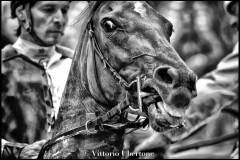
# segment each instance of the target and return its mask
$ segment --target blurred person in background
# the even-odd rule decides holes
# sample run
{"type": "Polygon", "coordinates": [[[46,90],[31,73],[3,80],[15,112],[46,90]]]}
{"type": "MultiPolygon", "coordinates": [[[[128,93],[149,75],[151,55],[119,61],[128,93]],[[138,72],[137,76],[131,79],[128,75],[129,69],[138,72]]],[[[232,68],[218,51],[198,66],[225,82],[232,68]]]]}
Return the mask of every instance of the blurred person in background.
{"type": "Polygon", "coordinates": [[[216,66],[223,57],[227,55],[232,50],[235,40],[233,43],[235,33],[233,33],[230,27],[227,23],[228,19],[225,13],[223,5],[223,1],[153,1],[149,1],[151,5],[169,20],[173,23],[174,29],[174,33],[171,38],[171,42],[176,50],[189,67],[200,77],[216,68],[216,66]]]}
{"type": "MultiPolygon", "coordinates": [[[[187,112],[186,123],[186,132],[188,132],[195,126],[215,114],[224,107],[229,107],[237,112],[238,112],[238,82],[239,60],[238,52],[239,44],[237,41],[232,51],[232,52],[222,59],[214,70],[206,74],[198,80],[196,85],[198,94],[196,98],[193,99],[187,112]]],[[[151,149],[158,148],[158,149],[154,151],[160,152],[159,148],[169,149],[169,143],[167,139],[174,139],[175,137],[165,137],[168,133],[162,133],[154,132],[151,128],[146,131],[139,131],[127,136],[125,140],[125,148],[127,151],[130,147],[132,152],[143,152],[151,149]]],[[[218,115],[213,123],[208,124],[206,128],[196,136],[190,138],[194,141],[201,139],[207,139],[233,132],[234,130],[238,130],[238,121],[234,117],[226,116],[222,114],[218,115]]],[[[207,148],[204,152],[200,154],[200,149],[196,150],[191,150],[190,154],[180,157],[173,155],[168,155],[164,158],[201,158],[201,154],[206,157],[210,155],[208,158],[214,158],[213,155],[224,156],[230,154],[230,158],[237,159],[239,154],[238,145],[239,147],[238,141],[233,140],[229,143],[223,143],[224,147],[219,144],[215,145],[214,149],[207,148]]],[[[236,33],[238,33],[239,3],[238,1],[224,1],[224,7],[226,12],[229,17],[230,23],[236,33]]],[[[180,146],[184,145],[187,141],[174,144],[172,145],[180,146]]],[[[178,136],[176,132],[176,137],[178,136]]]]}
{"type": "Polygon", "coordinates": [[[57,117],[59,107],[61,98],[70,68],[73,56],[73,52],[71,49],[58,45],[63,35],[68,19],[67,13],[70,5],[70,1],[39,1],[21,0],[21,1],[11,1],[11,12],[12,18],[17,18],[20,25],[17,31],[17,41],[12,45],[7,45],[2,49],[1,58],[1,75],[2,79],[1,108],[1,158],[37,158],[39,152],[42,146],[51,135],[51,130],[57,117]]]}
{"type": "MultiPolygon", "coordinates": [[[[214,70],[206,74],[198,80],[196,85],[197,89],[198,95],[192,102],[190,109],[188,112],[189,118],[194,117],[194,123],[191,125],[195,125],[200,122],[212,115],[219,109],[224,107],[228,107],[238,113],[238,96],[239,83],[238,79],[239,63],[239,42],[237,41],[231,53],[222,59],[214,70]]],[[[217,120],[216,120],[205,129],[209,132],[205,136],[205,138],[219,136],[227,132],[233,132],[234,129],[238,130],[238,118],[237,120],[232,117],[226,117],[221,114],[217,120]]],[[[224,1],[224,7],[230,20],[230,24],[235,31],[238,36],[239,18],[239,1],[224,1]]],[[[238,157],[238,147],[236,147],[237,151],[233,152],[232,158],[238,157]]],[[[236,145],[238,146],[238,141],[236,145]]]]}
{"type": "MultiPolygon", "coordinates": [[[[193,16],[192,20],[194,21],[193,30],[198,34],[192,34],[192,38],[195,42],[195,49],[190,45],[187,47],[191,49],[185,48],[186,52],[195,53],[190,56],[186,59],[186,62],[190,68],[194,70],[196,74],[200,77],[216,68],[217,65],[223,57],[224,57],[230,52],[231,52],[235,42],[233,42],[234,37],[235,33],[232,31],[232,35],[226,36],[227,33],[224,32],[224,30],[232,30],[228,24],[227,19],[228,21],[228,16],[227,16],[221,1],[215,2],[217,1],[209,2],[197,1],[192,5],[193,11],[193,16]],[[231,37],[232,41],[226,41],[225,37],[231,37]]],[[[184,42],[184,40],[181,41],[184,42]]]]}

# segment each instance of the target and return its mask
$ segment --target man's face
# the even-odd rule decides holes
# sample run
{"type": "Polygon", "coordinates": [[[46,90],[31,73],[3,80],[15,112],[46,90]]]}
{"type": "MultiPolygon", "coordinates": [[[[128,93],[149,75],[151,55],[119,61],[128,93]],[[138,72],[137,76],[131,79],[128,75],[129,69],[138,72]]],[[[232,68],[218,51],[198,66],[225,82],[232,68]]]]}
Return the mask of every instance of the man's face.
{"type": "Polygon", "coordinates": [[[67,14],[69,7],[69,2],[67,1],[37,1],[31,9],[32,18],[33,28],[35,32],[40,39],[46,43],[53,45],[59,42],[63,34],[66,24],[68,20],[67,14]]]}

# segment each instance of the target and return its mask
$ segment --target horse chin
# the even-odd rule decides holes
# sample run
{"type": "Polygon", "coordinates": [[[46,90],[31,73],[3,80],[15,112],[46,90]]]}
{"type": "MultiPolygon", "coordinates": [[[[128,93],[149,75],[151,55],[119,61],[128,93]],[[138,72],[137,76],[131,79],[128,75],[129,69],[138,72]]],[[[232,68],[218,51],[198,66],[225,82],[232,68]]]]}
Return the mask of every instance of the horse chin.
{"type": "Polygon", "coordinates": [[[162,101],[159,102],[151,104],[148,108],[148,113],[151,127],[156,131],[158,132],[175,131],[179,130],[183,127],[184,115],[180,115],[176,112],[172,110],[168,109],[171,107],[169,107],[162,101]]]}

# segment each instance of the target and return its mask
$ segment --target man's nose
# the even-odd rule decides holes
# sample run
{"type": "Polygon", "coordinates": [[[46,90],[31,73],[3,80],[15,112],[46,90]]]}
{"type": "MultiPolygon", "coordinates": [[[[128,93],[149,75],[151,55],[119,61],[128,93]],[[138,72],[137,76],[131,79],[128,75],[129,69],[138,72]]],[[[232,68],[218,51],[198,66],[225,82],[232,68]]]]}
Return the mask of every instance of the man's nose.
{"type": "Polygon", "coordinates": [[[59,24],[63,25],[65,23],[66,19],[66,18],[63,14],[61,10],[59,9],[55,14],[53,18],[53,22],[59,24]]]}

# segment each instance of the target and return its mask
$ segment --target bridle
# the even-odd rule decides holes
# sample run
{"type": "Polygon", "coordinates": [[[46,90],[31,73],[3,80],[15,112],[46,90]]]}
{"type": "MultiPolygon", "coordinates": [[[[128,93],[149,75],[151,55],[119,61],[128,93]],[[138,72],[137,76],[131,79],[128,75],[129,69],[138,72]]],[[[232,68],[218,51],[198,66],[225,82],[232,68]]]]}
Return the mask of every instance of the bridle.
{"type": "MultiPolygon", "coordinates": [[[[144,96],[148,96],[149,94],[146,93],[141,91],[141,79],[143,79],[147,77],[144,75],[140,75],[138,76],[132,81],[130,83],[125,80],[112,66],[104,56],[96,39],[96,38],[95,34],[92,28],[91,21],[88,26],[88,29],[90,37],[93,40],[90,42],[95,43],[91,45],[95,47],[94,48],[97,54],[103,63],[104,64],[104,68],[108,69],[109,71],[117,82],[119,84],[126,90],[129,90],[134,83],[137,83],[138,102],[138,109],[134,109],[130,106],[129,105],[130,110],[140,115],[142,115],[146,117],[146,113],[145,115],[143,111],[142,99],[144,96]]],[[[133,59],[139,58],[140,57],[145,55],[140,55],[132,58],[133,59]]]]}
{"type": "Polygon", "coordinates": [[[104,67],[108,69],[114,78],[126,91],[135,83],[137,83],[138,103],[138,109],[133,109],[130,105],[129,98],[129,94],[127,91],[126,94],[125,99],[103,115],[97,117],[93,120],[87,120],[85,124],[79,127],[70,130],[60,134],[49,140],[43,145],[39,153],[38,158],[39,159],[43,159],[44,154],[46,150],[47,150],[53,145],[62,141],[70,138],[80,134],[85,135],[90,135],[95,134],[99,131],[108,130],[117,131],[122,130],[128,128],[132,128],[135,130],[141,127],[146,127],[144,126],[148,125],[149,120],[147,116],[143,111],[142,99],[144,96],[148,96],[148,94],[144,92],[141,91],[141,79],[145,77],[146,76],[137,76],[136,79],[129,83],[116,71],[104,56],[99,46],[97,41],[93,30],[92,29],[91,25],[89,25],[88,29],[90,37],[94,47],[94,53],[96,53],[104,64],[104,67]],[[127,123],[114,125],[105,123],[107,122],[115,116],[120,115],[126,111],[126,109],[129,109],[129,113],[132,113],[137,115],[136,119],[133,121],[128,121],[126,122],[127,123]],[[139,118],[141,117],[146,117],[144,118],[139,118]]]}

